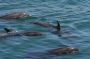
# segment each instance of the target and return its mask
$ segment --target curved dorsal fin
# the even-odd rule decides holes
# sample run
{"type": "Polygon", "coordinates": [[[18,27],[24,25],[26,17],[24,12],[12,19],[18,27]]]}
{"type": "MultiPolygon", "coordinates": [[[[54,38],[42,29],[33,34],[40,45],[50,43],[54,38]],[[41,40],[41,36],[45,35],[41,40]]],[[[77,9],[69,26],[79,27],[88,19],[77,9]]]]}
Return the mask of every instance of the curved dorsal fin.
{"type": "Polygon", "coordinates": [[[10,32],[11,32],[11,30],[7,28],[4,28],[4,29],[7,33],[10,32]]]}
{"type": "Polygon", "coordinates": [[[56,29],[57,31],[61,31],[61,27],[59,21],[55,21],[57,22],[56,29]]]}

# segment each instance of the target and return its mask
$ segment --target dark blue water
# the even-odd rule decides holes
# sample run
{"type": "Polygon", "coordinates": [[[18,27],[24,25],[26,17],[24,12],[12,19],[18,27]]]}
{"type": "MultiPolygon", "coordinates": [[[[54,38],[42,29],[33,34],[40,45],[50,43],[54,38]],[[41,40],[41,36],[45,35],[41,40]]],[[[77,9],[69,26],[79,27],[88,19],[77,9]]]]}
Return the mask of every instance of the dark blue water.
{"type": "Polygon", "coordinates": [[[16,37],[0,38],[0,59],[22,59],[23,56],[27,55],[28,52],[34,51],[44,51],[51,48],[63,47],[63,45],[67,45],[73,47],[79,48],[80,50],[78,54],[69,55],[57,56],[52,56],[54,57],[48,56],[45,57],[41,56],[37,56],[40,57],[35,59],[89,59],[90,57],[90,0],[0,0],[0,15],[4,15],[5,13],[18,12],[16,11],[20,12],[18,11],[26,12],[33,16],[32,18],[27,18],[15,21],[1,20],[0,18],[0,30],[2,31],[4,27],[14,28],[12,29],[16,30],[20,30],[37,31],[41,32],[44,34],[41,36],[34,37],[20,36],[16,37]],[[56,35],[49,32],[48,29],[39,26],[29,25],[21,24],[24,22],[35,21],[39,21],[48,22],[54,25],[56,20],[60,21],[62,28],[62,32],[63,32],[67,31],[71,33],[65,33],[64,32],[63,37],[59,37],[56,35]]]}

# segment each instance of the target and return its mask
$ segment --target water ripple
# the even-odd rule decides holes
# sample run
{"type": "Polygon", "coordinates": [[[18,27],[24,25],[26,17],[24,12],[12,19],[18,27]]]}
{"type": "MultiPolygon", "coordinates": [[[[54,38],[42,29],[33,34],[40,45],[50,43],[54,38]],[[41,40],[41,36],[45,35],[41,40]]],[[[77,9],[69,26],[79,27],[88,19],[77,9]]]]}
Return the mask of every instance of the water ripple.
{"type": "Polygon", "coordinates": [[[32,15],[34,17],[30,18],[27,18],[15,21],[11,21],[0,19],[0,32],[1,32],[5,31],[2,29],[5,27],[12,28],[16,31],[17,30],[22,30],[35,31],[39,31],[43,33],[43,36],[35,37],[29,37],[25,36],[17,37],[10,37],[1,39],[0,44],[0,59],[22,59],[19,57],[21,57],[28,53],[29,52],[39,51],[43,51],[48,49],[51,48],[64,47],[66,45],[73,47],[76,47],[80,49],[80,53],[75,55],[58,56],[48,57],[50,56],[44,57],[40,56],[41,59],[73,59],[89,59],[90,57],[90,49],[89,51],[90,43],[90,25],[90,7],[90,1],[88,0],[47,0],[22,0],[0,0],[0,15],[4,15],[6,13],[21,11],[25,11],[32,15]],[[45,28],[37,26],[30,25],[24,24],[22,24],[23,22],[38,21],[48,22],[52,24],[56,24],[56,20],[58,20],[60,22],[62,30],[61,30],[63,34],[62,33],[62,37],[58,37],[57,35],[53,34],[45,28]]]}

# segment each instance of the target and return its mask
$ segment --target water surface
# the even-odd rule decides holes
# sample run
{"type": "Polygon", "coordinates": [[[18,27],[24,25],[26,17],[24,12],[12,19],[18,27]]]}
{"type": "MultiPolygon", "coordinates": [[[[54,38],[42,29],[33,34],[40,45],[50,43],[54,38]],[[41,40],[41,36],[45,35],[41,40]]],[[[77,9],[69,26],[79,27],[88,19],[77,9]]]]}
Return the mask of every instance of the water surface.
{"type": "MultiPolygon", "coordinates": [[[[22,56],[26,55],[29,52],[34,51],[44,51],[51,48],[63,47],[63,45],[67,45],[72,47],[76,47],[80,49],[80,52],[77,54],[61,56],[52,56],[54,57],[49,56],[45,57],[41,56],[39,56],[39,59],[89,59],[90,57],[90,25],[90,0],[0,0],[0,15],[4,15],[6,13],[16,12],[18,11],[26,12],[32,15],[32,17],[31,18],[27,18],[15,21],[11,21],[5,20],[0,19],[0,30],[2,31],[4,27],[7,27],[12,28],[16,30],[20,30],[37,31],[42,32],[43,34],[42,36],[34,37],[20,36],[16,37],[0,38],[0,59],[22,59],[22,56]],[[53,34],[48,31],[48,29],[38,26],[30,25],[20,24],[24,22],[35,21],[39,21],[48,22],[52,24],[55,24],[56,20],[60,21],[62,28],[62,32],[67,31],[71,33],[71,34],[68,35],[75,35],[76,37],[58,37],[58,36],[53,34]],[[77,36],[79,38],[76,38],[77,36]]],[[[66,33],[67,35],[69,34],[67,33],[66,33]]],[[[36,59],[38,59],[37,57],[36,59]]]]}

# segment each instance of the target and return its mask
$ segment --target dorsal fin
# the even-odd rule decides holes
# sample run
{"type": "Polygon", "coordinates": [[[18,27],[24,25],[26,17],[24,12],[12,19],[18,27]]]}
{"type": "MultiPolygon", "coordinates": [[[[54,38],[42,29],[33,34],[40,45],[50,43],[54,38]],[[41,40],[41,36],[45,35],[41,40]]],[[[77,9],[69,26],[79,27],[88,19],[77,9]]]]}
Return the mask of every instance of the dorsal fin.
{"type": "Polygon", "coordinates": [[[55,21],[57,22],[56,29],[58,31],[62,30],[61,29],[61,27],[59,21],[55,21]]]}
{"type": "Polygon", "coordinates": [[[4,29],[7,33],[10,32],[11,32],[11,30],[7,28],[4,28],[4,29]]]}

